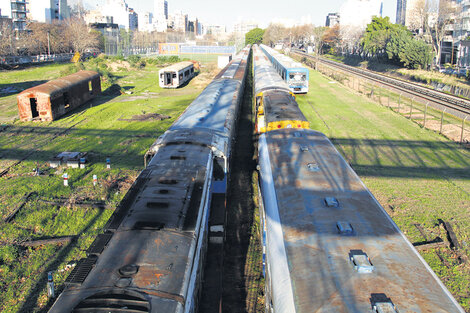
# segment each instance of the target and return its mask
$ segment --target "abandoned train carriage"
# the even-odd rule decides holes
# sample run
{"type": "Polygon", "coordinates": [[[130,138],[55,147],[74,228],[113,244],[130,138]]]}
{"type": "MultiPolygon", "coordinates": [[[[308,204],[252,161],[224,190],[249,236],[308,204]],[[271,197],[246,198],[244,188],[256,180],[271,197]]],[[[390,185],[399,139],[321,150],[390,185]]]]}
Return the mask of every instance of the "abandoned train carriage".
{"type": "Polygon", "coordinates": [[[194,70],[194,63],[187,61],[183,61],[164,68],[159,71],[159,83],[160,87],[165,88],[178,88],[193,77],[195,73],[194,70]]]}
{"type": "Polygon", "coordinates": [[[17,96],[19,116],[22,121],[26,121],[35,119],[43,121],[52,121],[83,104],[101,93],[100,75],[96,72],[92,71],[81,71],[76,73],[33,87],[23,91],[17,96]]]}

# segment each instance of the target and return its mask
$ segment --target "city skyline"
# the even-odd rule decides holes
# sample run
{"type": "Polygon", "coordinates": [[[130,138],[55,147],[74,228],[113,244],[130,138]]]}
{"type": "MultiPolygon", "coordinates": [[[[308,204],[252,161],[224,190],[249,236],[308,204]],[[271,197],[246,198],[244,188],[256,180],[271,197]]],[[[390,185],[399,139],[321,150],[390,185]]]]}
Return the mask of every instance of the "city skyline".
{"type": "MultiPolygon", "coordinates": [[[[222,24],[227,26],[229,31],[233,29],[234,24],[239,20],[257,20],[262,28],[267,27],[272,20],[296,20],[300,21],[301,17],[311,16],[312,23],[316,26],[324,26],[327,14],[330,13],[339,12],[340,8],[346,1],[344,0],[333,0],[326,2],[299,0],[287,2],[272,3],[266,0],[256,1],[240,0],[235,7],[227,7],[228,2],[216,0],[206,0],[198,2],[187,0],[168,0],[168,10],[170,14],[181,11],[185,13],[198,18],[208,24],[222,24]],[[251,6],[251,11],[245,8],[251,6]]],[[[127,4],[136,10],[137,14],[141,14],[154,11],[154,0],[126,0],[127,4]]],[[[396,8],[397,4],[396,0],[383,0],[383,16],[389,16],[391,21],[395,23],[396,8]]],[[[94,1],[86,0],[82,0],[85,5],[89,8],[95,8],[103,4],[106,0],[98,0],[94,1]]],[[[68,2],[74,3],[79,0],[71,1],[68,2]]]]}

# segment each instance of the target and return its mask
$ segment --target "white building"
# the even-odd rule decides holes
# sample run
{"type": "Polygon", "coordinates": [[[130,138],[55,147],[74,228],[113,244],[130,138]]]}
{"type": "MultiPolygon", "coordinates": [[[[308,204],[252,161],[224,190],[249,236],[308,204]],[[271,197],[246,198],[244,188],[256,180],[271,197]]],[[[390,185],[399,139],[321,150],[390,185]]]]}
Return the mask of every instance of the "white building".
{"type": "Polygon", "coordinates": [[[69,10],[67,4],[67,0],[30,0],[29,3],[29,18],[34,21],[45,23],[51,23],[55,20],[63,20],[69,18],[70,16],[69,10]]]}
{"type": "Polygon", "coordinates": [[[152,27],[153,19],[153,13],[149,12],[144,12],[146,13],[140,14],[138,16],[138,27],[139,31],[145,31],[149,32],[153,30],[153,25],[152,27]]]}
{"type": "Polygon", "coordinates": [[[168,24],[173,30],[181,32],[186,32],[188,27],[188,14],[183,14],[180,10],[180,12],[170,15],[169,16],[168,20],[168,24]]]}
{"type": "Polygon", "coordinates": [[[22,31],[26,29],[27,8],[26,6],[27,4],[26,0],[0,0],[0,9],[2,17],[10,18],[14,30],[22,31]]]}
{"type": "Polygon", "coordinates": [[[131,29],[135,29],[138,19],[137,15],[132,8],[129,8],[125,0],[106,0],[105,4],[101,10],[106,16],[112,16],[114,23],[119,25],[119,28],[131,29]]]}
{"type": "Polygon", "coordinates": [[[238,37],[242,37],[251,30],[255,28],[258,28],[259,23],[257,21],[253,20],[248,20],[244,21],[239,19],[235,25],[234,26],[234,32],[238,37]]]}
{"type": "Polygon", "coordinates": [[[326,22],[325,26],[330,27],[332,27],[336,25],[340,24],[340,18],[339,13],[330,13],[327,15],[326,22]]]}
{"type": "Polygon", "coordinates": [[[155,12],[154,16],[157,17],[165,16],[165,19],[168,19],[168,1],[164,0],[155,0],[154,7],[155,12]]]}

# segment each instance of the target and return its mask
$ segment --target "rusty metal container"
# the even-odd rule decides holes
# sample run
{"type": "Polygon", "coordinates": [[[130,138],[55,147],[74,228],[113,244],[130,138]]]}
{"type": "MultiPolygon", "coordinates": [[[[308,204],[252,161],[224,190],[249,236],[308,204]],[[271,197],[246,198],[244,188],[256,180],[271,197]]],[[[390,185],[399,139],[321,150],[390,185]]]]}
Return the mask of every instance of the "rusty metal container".
{"type": "Polygon", "coordinates": [[[37,120],[46,121],[52,121],[78,107],[101,93],[101,86],[99,73],[92,71],[82,71],[33,87],[23,91],[17,96],[19,117],[23,121],[37,120]]]}

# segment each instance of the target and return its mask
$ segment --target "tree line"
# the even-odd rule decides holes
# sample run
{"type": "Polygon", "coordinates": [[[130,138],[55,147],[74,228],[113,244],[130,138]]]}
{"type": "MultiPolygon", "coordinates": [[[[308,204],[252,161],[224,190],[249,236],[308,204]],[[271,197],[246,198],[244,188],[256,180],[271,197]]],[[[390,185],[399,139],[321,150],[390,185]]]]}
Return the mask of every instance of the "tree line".
{"type": "Polygon", "coordinates": [[[316,54],[351,55],[366,59],[375,59],[385,62],[416,69],[421,68],[426,69],[430,67],[434,60],[434,64],[439,64],[439,56],[441,55],[442,43],[449,25],[461,23],[458,19],[461,7],[451,0],[416,0],[413,6],[409,8],[411,18],[408,22],[408,28],[402,25],[392,23],[388,17],[373,17],[370,23],[364,28],[347,25],[328,27],[309,25],[287,27],[277,24],[271,24],[265,29],[253,29],[245,35],[245,43],[263,43],[270,46],[280,43],[289,47],[294,46],[302,48],[313,46],[316,54]]]}

